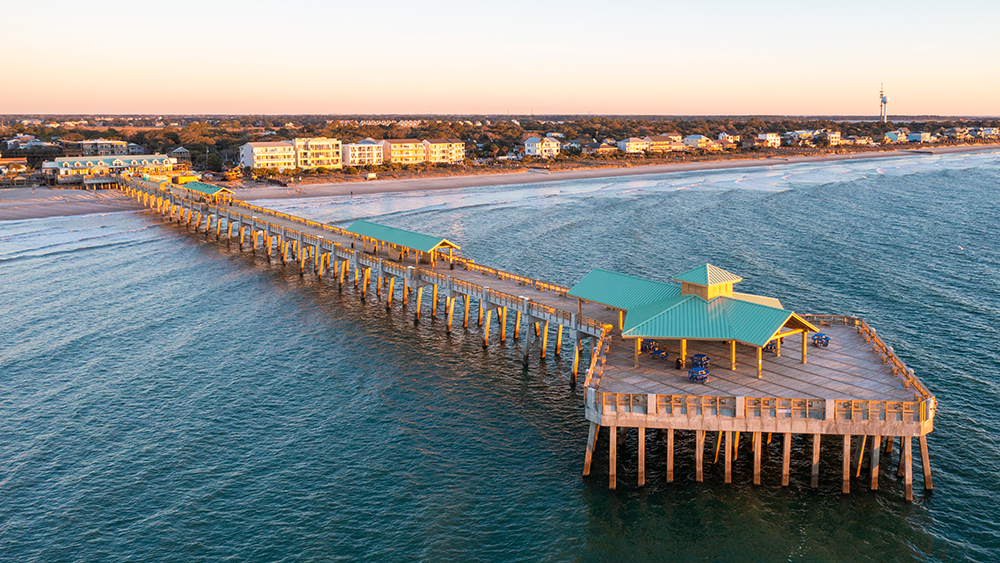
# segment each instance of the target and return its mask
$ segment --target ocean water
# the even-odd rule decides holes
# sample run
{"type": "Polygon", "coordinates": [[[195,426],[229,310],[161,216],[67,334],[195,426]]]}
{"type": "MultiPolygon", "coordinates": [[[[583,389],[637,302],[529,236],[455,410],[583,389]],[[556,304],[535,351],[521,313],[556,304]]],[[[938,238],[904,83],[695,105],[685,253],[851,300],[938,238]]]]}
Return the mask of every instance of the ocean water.
{"type": "Polygon", "coordinates": [[[819,490],[809,488],[809,443],[794,443],[791,487],[780,487],[780,440],[764,456],[763,485],[752,486],[749,449],[740,453],[732,485],[723,485],[720,465],[706,464],[706,482],[694,483],[692,440],[679,436],[675,483],[665,483],[664,443],[649,437],[646,487],[635,487],[635,437],[619,453],[619,488],[607,490],[607,437],[600,441],[591,478],[580,477],[587,431],[580,388],[569,385],[570,358],[533,359],[525,370],[513,342],[483,350],[478,327],[446,334],[440,318],[413,325],[412,314],[322,282],[139,212],[0,223],[0,561],[763,561],[994,561],[1000,558],[1000,339],[1000,153],[976,153],[533,184],[436,192],[265,202],[272,207],[340,225],[360,217],[447,237],[476,261],[570,285],[595,266],[664,280],[706,260],[743,276],[742,291],[776,296],[798,312],[858,314],[866,318],[940,399],[934,431],[929,438],[935,490],[926,494],[917,470],[914,502],[906,502],[893,470],[883,471],[877,493],[855,479],[850,495],[840,495],[840,441],[824,441],[819,490]]]}

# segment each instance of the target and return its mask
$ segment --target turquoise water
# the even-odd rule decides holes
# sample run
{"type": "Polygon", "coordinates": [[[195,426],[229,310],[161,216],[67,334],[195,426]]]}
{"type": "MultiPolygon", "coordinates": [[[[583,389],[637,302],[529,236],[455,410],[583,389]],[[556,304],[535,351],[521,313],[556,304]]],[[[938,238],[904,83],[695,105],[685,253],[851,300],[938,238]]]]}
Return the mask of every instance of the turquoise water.
{"type": "Polygon", "coordinates": [[[786,307],[803,312],[854,313],[865,317],[940,399],[935,428],[929,439],[936,491],[926,494],[917,475],[914,502],[906,503],[894,472],[884,472],[877,493],[855,479],[851,495],[840,495],[839,441],[824,442],[819,491],[810,489],[807,442],[794,443],[791,487],[781,488],[778,441],[765,456],[762,486],[750,485],[750,455],[740,453],[733,485],[723,485],[720,466],[707,465],[705,484],[694,484],[691,439],[679,439],[675,484],[665,483],[664,443],[650,436],[646,488],[635,488],[635,437],[619,453],[619,489],[608,491],[606,442],[598,449],[591,478],[580,478],[586,432],[580,388],[569,385],[570,357],[522,366],[513,342],[482,349],[479,328],[445,334],[440,318],[413,326],[411,312],[361,302],[356,294],[195,235],[143,212],[0,223],[0,561],[325,561],[329,560],[430,561],[886,560],[992,561],[1000,557],[1000,429],[998,256],[1000,155],[992,153],[662,175],[376,196],[279,201],[269,206],[337,224],[361,217],[448,237],[478,261],[569,285],[595,266],[662,279],[707,261],[744,276],[741,291],[780,296],[786,307]]]}

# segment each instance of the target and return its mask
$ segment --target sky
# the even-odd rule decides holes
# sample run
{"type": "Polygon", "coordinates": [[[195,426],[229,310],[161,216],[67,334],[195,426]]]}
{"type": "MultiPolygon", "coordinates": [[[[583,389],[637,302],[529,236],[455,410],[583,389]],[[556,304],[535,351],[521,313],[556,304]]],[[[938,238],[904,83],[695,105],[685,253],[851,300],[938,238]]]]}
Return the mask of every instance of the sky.
{"type": "Polygon", "coordinates": [[[891,115],[1000,115],[1000,46],[995,29],[1000,19],[1000,0],[906,1],[690,1],[526,1],[486,2],[379,0],[375,2],[303,0],[174,0],[167,2],[100,0],[3,0],[0,17],[5,47],[0,82],[0,114],[434,114],[877,115],[879,85],[884,82],[891,115]]]}

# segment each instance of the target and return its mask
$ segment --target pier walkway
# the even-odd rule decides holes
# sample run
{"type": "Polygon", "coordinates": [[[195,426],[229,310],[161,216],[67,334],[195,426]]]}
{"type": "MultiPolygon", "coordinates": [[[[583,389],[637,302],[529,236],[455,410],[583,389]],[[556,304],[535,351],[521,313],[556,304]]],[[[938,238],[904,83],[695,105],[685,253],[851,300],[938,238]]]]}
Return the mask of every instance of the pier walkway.
{"type": "MultiPolygon", "coordinates": [[[[624,327],[630,304],[611,306],[571,295],[571,288],[480,265],[458,253],[458,247],[447,241],[361,221],[346,230],[256,206],[219,194],[169,184],[122,178],[119,187],[146,207],[194,230],[268,257],[343,286],[352,283],[363,300],[372,292],[390,309],[394,300],[414,301],[414,322],[429,307],[423,302],[427,288],[431,316],[443,313],[449,333],[454,322],[481,326],[483,346],[489,345],[495,312],[496,338],[505,343],[511,330],[527,364],[533,349],[544,359],[549,351],[561,356],[564,337],[573,354],[572,378],[575,383],[583,356],[585,363],[585,417],[590,422],[582,474],[589,475],[601,427],[608,437],[609,487],[617,487],[617,448],[629,430],[637,432],[638,486],[645,484],[646,428],[665,433],[667,480],[673,481],[675,432],[691,432],[696,443],[694,461],[696,481],[702,481],[706,439],[714,435],[715,460],[723,452],[726,482],[730,482],[732,462],[738,453],[740,433],[749,433],[754,463],[754,484],[760,484],[761,453],[779,433],[782,445],[782,485],[788,485],[793,434],[809,436],[812,444],[812,486],[818,486],[821,439],[838,436],[843,445],[842,486],[849,493],[851,478],[861,476],[863,460],[868,459],[868,487],[878,489],[879,467],[888,463],[897,437],[900,445],[896,474],[904,480],[906,499],[912,499],[912,437],[918,437],[925,489],[932,489],[926,434],[932,431],[937,400],[862,318],[828,315],[795,315],[768,339],[747,340],[736,336],[658,340],[658,348],[668,359],[641,353],[640,327],[624,327]],[[711,375],[706,383],[692,383],[686,370],[693,353],[712,357],[711,375]],[[820,327],[831,339],[828,347],[812,347],[807,338],[820,327]],[[581,353],[589,340],[590,352],[581,353]]],[[[680,303],[701,291],[708,300],[750,301],[770,311],[784,312],[776,299],[732,292],[733,275],[714,268],[732,278],[701,287],[685,279],[684,288],[632,279],[633,287],[659,294],[680,303]]],[[[607,280],[606,271],[591,279],[607,280]]]]}

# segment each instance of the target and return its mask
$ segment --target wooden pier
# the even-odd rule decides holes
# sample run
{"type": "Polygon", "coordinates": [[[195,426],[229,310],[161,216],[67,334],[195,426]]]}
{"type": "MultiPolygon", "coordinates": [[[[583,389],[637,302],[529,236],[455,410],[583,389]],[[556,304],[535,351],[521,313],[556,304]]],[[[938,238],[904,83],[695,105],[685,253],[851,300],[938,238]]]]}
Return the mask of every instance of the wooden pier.
{"type": "MultiPolygon", "coordinates": [[[[926,436],[933,428],[936,399],[865,322],[855,317],[811,315],[794,316],[802,327],[775,333],[773,352],[732,340],[657,340],[670,361],[639,353],[642,338],[630,339],[625,321],[628,308],[575,297],[569,288],[477,264],[459,254],[457,246],[446,240],[362,222],[343,229],[248,204],[223,194],[209,195],[166,183],[121,179],[120,188],[148,208],[205,235],[282,262],[341,286],[352,283],[363,300],[372,295],[390,309],[394,300],[415,301],[414,321],[419,323],[427,288],[431,315],[444,314],[448,332],[455,322],[482,326],[483,347],[490,345],[494,311],[497,329],[491,338],[504,344],[512,331],[526,365],[533,350],[545,359],[553,333],[555,355],[564,353],[564,339],[574,359],[571,378],[575,382],[584,358],[585,415],[590,424],[582,474],[589,475],[598,437],[603,427],[609,438],[609,487],[617,487],[617,446],[623,432],[634,428],[638,438],[638,486],[645,484],[646,428],[665,432],[667,480],[673,480],[675,431],[693,433],[696,445],[694,461],[696,480],[702,480],[707,435],[714,437],[716,460],[722,449],[726,483],[731,480],[732,457],[737,454],[740,433],[750,434],[754,460],[754,484],[760,484],[760,453],[779,434],[782,447],[782,484],[788,486],[792,435],[808,435],[812,444],[812,486],[819,483],[819,447],[822,440],[836,439],[843,443],[843,492],[849,492],[851,474],[860,475],[863,456],[869,458],[870,488],[877,490],[880,464],[888,464],[897,436],[900,444],[897,474],[904,478],[906,499],[912,499],[912,437],[919,441],[925,489],[932,489],[926,436]],[[688,381],[687,358],[702,353],[713,359],[710,380],[704,384],[688,381]],[[832,338],[829,346],[808,350],[807,328],[816,326],[832,338]],[[672,358],[682,356],[684,369],[678,369],[672,358]],[[786,335],[802,334],[782,345],[786,335]],[[590,354],[582,353],[589,340],[590,354]]],[[[774,299],[734,294],[740,299],[761,301],[774,299]]]]}

